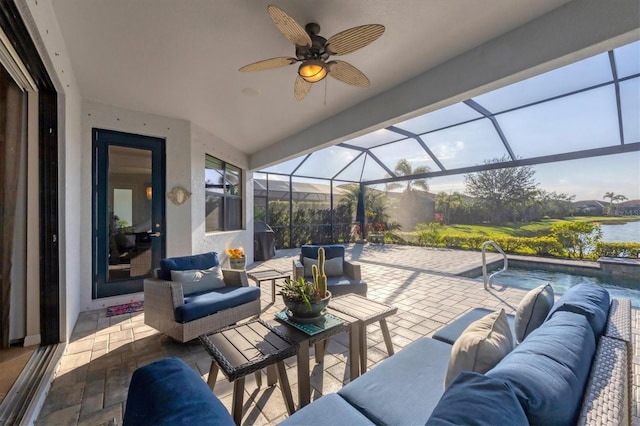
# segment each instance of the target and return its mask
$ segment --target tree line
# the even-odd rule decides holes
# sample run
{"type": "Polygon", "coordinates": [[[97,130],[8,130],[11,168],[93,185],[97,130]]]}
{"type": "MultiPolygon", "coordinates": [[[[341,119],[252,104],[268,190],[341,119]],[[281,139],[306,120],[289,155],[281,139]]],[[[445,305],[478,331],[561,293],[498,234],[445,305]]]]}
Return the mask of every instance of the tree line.
{"type": "MultiPolygon", "coordinates": [[[[498,225],[510,222],[531,222],[546,218],[561,218],[569,216],[574,212],[573,202],[575,195],[541,189],[535,179],[535,171],[531,165],[518,167],[486,170],[464,175],[465,192],[439,193],[435,196],[436,221],[445,224],[486,224],[498,225]]],[[[341,186],[345,193],[331,210],[331,206],[314,203],[296,202],[293,211],[293,216],[289,217],[288,202],[269,200],[269,215],[268,222],[276,232],[276,246],[286,248],[291,240],[294,245],[306,242],[350,241],[354,239],[354,220],[359,190],[358,183],[341,186]]],[[[430,189],[426,178],[411,178],[415,175],[429,173],[429,168],[423,165],[413,169],[408,161],[404,159],[395,164],[395,175],[408,178],[402,183],[387,184],[386,191],[367,189],[365,193],[366,233],[399,230],[399,224],[390,221],[386,192],[401,188],[404,196],[416,196],[417,192],[426,192],[430,189]]],[[[624,195],[607,192],[602,199],[610,200],[604,214],[615,215],[619,203],[627,199],[624,195]]],[[[488,164],[503,162],[506,158],[498,158],[484,162],[488,164]]],[[[256,220],[268,220],[264,215],[259,217],[256,210],[256,220]]]]}
{"type": "MultiPolygon", "coordinates": [[[[466,196],[458,192],[449,193],[441,192],[435,196],[436,210],[442,223],[479,224],[479,223],[502,224],[509,222],[531,222],[546,218],[561,218],[569,216],[574,212],[573,202],[575,195],[548,191],[541,189],[535,179],[535,170],[530,166],[519,166],[521,167],[487,170],[465,175],[464,179],[466,196]]],[[[609,200],[609,206],[603,210],[605,215],[617,215],[617,203],[628,199],[625,195],[608,192],[602,197],[609,200]]],[[[505,161],[504,158],[488,160],[485,164],[495,163],[505,161]]]]}

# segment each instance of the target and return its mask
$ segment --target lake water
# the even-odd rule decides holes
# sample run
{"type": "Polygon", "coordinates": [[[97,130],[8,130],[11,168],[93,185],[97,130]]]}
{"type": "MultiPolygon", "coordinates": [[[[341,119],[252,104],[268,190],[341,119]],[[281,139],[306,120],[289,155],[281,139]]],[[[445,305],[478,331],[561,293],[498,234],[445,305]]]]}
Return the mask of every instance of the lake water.
{"type": "Polygon", "coordinates": [[[636,221],[632,222],[627,222],[626,224],[614,225],[601,224],[602,234],[602,241],[607,242],[640,242],[640,221],[636,221]]]}

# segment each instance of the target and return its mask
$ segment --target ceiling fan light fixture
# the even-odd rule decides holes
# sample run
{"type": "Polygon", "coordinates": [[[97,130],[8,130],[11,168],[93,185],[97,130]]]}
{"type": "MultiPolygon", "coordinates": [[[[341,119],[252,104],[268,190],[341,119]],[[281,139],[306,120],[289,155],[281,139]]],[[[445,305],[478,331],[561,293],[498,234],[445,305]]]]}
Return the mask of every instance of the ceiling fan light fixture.
{"type": "MultiPolygon", "coordinates": [[[[295,57],[277,57],[263,60],[246,65],[238,69],[242,72],[248,72],[268,70],[300,63],[297,76],[294,85],[294,97],[300,102],[309,92],[314,83],[324,80],[328,74],[333,78],[350,85],[360,87],[370,87],[370,80],[359,70],[345,61],[333,60],[327,62],[332,55],[340,56],[348,54],[367,46],[379,38],[385,32],[385,26],[378,24],[367,24],[347,29],[336,34],[327,39],[320,35],[320,24],[310,22],[304,28],[282,9],[274,5],[269,5],[267,9],[270,16],[277,29],[291,42],[295,45],[295,57]]],[[[251,97],[252,93],[243,91],[247,95],[251,97]]]]}
{"type": "Polygon", "coordinates": [[[323,80],[326,76],[328,72],[325,63],[319,60],[310,59],[303,62],[300,66],[298,70],[298,75],[306,81],[310,83],[314,83],[323,80]]]}

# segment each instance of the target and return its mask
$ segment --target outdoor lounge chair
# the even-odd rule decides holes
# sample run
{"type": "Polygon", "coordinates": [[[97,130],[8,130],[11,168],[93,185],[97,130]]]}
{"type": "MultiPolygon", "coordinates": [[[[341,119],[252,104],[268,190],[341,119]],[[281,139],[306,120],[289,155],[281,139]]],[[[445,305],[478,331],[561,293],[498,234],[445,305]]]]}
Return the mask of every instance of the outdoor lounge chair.
{"type": "Polygon", "coordinates": [[[206,333],[210,333],[240,321],[260,314],[260,288],[249,285],[245,270],[221,269],[222,278],[211,289],[201,282],[191,282],[172,280],[172,275],[176,276],[176,272],[182,272],[184,276],[197,271],[206,273],[214,267],[219,267],[218,253],[212,252],[198,255],[161,259],[160,269],[156,270],[157,278],[144,279],[145,311],[145,324],[181,342],[186,342],[206,333]]]}
{"type": "Polygon", "coordinates": [[[345,261],[345,247],[342,245],[302,245],[299,259],[294,259],[293,264],[293,278],[296,279],[301,276],[308,280],[312,280],[311,265],[317,262],[319,248],[324,246],[326,259],[325,266],[325,272],[327,276],[327,286],[333,297],[351,293],[359,294],[366,297],[367,291],[367,283],[361,279],[360,265],[349,261],[345,261]]]}

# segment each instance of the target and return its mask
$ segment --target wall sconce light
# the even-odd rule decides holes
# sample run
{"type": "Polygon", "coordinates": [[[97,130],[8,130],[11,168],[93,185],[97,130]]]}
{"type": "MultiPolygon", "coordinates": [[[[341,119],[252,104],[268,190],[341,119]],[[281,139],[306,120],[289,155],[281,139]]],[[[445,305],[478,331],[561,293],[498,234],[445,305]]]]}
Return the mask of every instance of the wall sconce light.
{"type": "Polygon", "coordinates": [[[146,196],[147,200],[151,200],[152,198],[152,188],[151,186],[147,186],[146,189],[146,196]]]}

